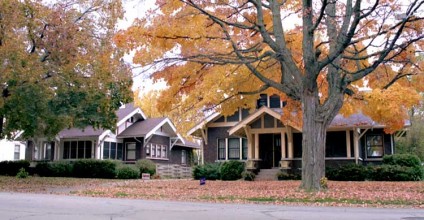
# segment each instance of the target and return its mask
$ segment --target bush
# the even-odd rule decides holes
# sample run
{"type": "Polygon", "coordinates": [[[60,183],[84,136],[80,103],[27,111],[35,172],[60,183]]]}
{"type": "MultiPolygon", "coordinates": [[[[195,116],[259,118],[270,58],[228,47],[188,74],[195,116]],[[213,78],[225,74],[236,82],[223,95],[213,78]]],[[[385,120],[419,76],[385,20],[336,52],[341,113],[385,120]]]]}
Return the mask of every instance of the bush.
{"type": "Polygon", "coordinates": [[[367,179],[368,178],[368,174],[367,169],[365,166],[356,164],[347,164],[337,168],[333,168],[327,167],[326,170],[326,176],[329,180],[346,181],[363,181],[367,179]]]}
{"type": "Polygon", "coordinates": [[[254,180],[256,176],[255,173],[254,173],[250,171],[243,171],[242,174],[242,178],[247,181],[252,181],[254,180]]]}
{"type": "Polygon", "coordinates": [[[193,169],[193,178],[197,180],[198,180],[203,177],[207,179],[208,180],[215,180],[220,179],[221,175],[220,174],[220,163],[210,163],[208,164],[195,166],[193,169]]]}
{"type": "Polygon", "coordinates": [[[378,181],[416,181],[423,180],[424,174],[423,168],[421,166],[409,167],[397,165],[383,165],[379,166],[375,166],[370,168],[370,174],[369,176],[371,180],[378,181]]]}
{"type": "Polygon", "coordinates": [[[156,164],[152,161],[148,159],[140,159],[142,160],[138,160],[135,165],[139,168],[141,174],[142,173],[149,173],[151,177],[152,176],[156,173],[156,164]]]}
{"type": "Polygon", "coordinates": [[[117,164],[115,161],[109,160],[84,159],[83,159],[74,162],[73,167],[73,176],[75,177],[90,178],[106,178],[111,179],[116,177],[116,170],[117,164]]]}
{"type": "Polygon", "coordinates": [[[29,175],[28,171],[27,173],[26,170],[23,168],[21,168],[17,174],[16,177],[19,178],[27,178],[29,175]]]}
{"type": "Polygon", "coordinates": [[[136,167],[132,165],[122,165],[117,168],[117,178],[120,179],[136,179],[140,178],[140,172],[139,168],[136,167]]]}
{"type": "Polygon", "coordinates": [[[410,154],[396,154],[392,155],[387,155],[383,157],[383,164],[388,165],[397,165],[401,166],[410,167],[421,166],[421,162],[418,156],[410,154]]]}
{"type": "Polygon", "coordinates": [[[243,162],[239,161],[227,161],[223,163],[220,168],[221,179],[224,180],[237,180],[241,178],[242,176],[242,172],[244,171],[245,165],[243,162]]]}
{"type": "Polygon", "coordinates": [[[24,160],[20,160],[16,161],[4,161],[0,162],[0,175],[16,176],[20,169],[23,168],[26,170],[29,168],[30,164],[28,161],[24,160]]]}
{"type": "Polygon", "coordinates": [[[280,180],[299,180],[301,179],[301,175],[296,173],[289,173],[281,171],[280,170],[277,174],[277,179],[280,180]]]}
{"type": "Polygon", "coordinates": [[[35,171],[39,176],[52,177],[69,177],[73,176],[73,166],[70,162],[66,161],[56,161],[54,162],[43,162],[37,163],[36,168],[35,166],[35,171]]]}

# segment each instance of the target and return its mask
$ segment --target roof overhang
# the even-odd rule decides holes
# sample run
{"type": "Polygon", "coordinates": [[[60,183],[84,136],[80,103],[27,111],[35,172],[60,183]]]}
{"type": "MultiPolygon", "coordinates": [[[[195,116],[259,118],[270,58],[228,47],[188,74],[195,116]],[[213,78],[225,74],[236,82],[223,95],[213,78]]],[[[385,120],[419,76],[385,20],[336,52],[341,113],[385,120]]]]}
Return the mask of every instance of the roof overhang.
{"type": "Polygon", "coordinates": [[[199,123],[188,131],[187,134],[187,135],[191,136],[190,135],[198,137],[202,137],[202,132],[201,130],[210,122],[218,118],[221,114],[217,112],[214,113],[206,117],[199,123]]]}
{"type": "Polygon", "coordinates": [[[117,127],[118,127],[126,121],[136,114],[140,114],[143,118],[143,119],[147,119],[147,117],[144,113],[140,108],[136,108],[136,109],[127,115],[122,119],[119,122],[118,120],[117,127]]]}

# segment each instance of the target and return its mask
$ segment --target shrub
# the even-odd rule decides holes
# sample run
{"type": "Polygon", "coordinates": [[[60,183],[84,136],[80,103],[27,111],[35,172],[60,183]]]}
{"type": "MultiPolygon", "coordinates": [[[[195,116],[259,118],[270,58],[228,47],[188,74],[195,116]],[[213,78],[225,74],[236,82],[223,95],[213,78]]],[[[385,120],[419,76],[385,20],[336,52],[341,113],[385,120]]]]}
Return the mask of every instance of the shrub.
{"type": "Polygon", "coordinates": [[[16,176],[20,169],[23,168],[26,170],[29,168],[30,164],[28,161],[24,160],[20,160],[16,161],[4,161],[0,162],[0,175],[16,176]]]}
{"type": "Polygon", "coordinates": [[[383,157],[383,164],[388,165],[397,165],[401,166],[410,167],[421,166],[421,162],[418,156],[410,154],[396,154],[392,155],[387,155],[383,157]]]}
{"type": "Polygon", "coordinates": [[[368,178],[368,173],[366,167],[362,165],[354,164],[347,164],[337,168],[333,168],[327,167],[326,170],[326,176],[329,180],[348,181],[363,181],[368,178]]]}
{"type": "Polygon", "coordinates": [[[156,164],[152,161],[148,159],[140,159],[142,160],[138,160],[135,165],[139,168],[141,174],[142,173],[150,173],[150,176],[153,176],[156,172],[156,164]]]}
{"type": "Polygon", "coordinates": [[[70,162],[66,161],[56,161],[54,162],[43,162],[37,163],[35,170],[37,171],[35,171],[39,176],[52,177],[69,177],[73,176],[73,166],[70,162]]]}
{"type": "Polygon", "coordinates": [[[21,168],[17,174],[16,177],[19,178],[27,178],[29,175],[28,171],[27,173],[26,170],[23,168],[21,168]]]}
{"type": "Polygon", "coordinates": [[[220,168],[221,179],[224,180],[237,180],[241,178],[242,176],[242,172],[244,171],[245,165],[243,162],[239,161],[227,161],[223,163],[220,168]]]}
{"type": "Polygon", "coordinates": [[[247,181],[252,181],[254,180],[256,176],[255,173],[254,173],[250,171],[243,171],[242,174],[242,178],[247,181]]]}
{"type": "Polygon", "coordinates": [[[104,160],[86,159],[82,159],[74,162],[73,167],[73,176],[77,177],[88,178],[108,178],[110,179],[115,178],[116,174],[116,170],[117,164],[115,161],[109,160],[104,160]]]}
{"type": "Polygon", "coordinates": [[[198,180],[203,177],[209,180],[215,180],[220,179],[221,175],[220,174],[220,163],[207,163],[209,164],[195,166],[193,169],[193,178],[198,180]]]}
{"type": "Polygon", "coordinates": [[[136,167],[132,165],[122,165],[117,168],[117,178],[120,179],[138,179],[140,176],[140,170],[136,167]]]}
{"type": "Polygon", "coordinates": [[[299,180],[301,179],[301,175],[296,173],[289,173],[281,171],[280,170],[277,174],[277,179],[280,180],[299,180]]]}
{"type": "Polygon", "coordinates": [[[370,168],[370,175],[369,175],[371,180],[380,181],[416,181],[423,180],[424,172],[422,167],[421,166],[409,167],[397,165],[383,165],[379,166],[375,166],[370,168]]]}

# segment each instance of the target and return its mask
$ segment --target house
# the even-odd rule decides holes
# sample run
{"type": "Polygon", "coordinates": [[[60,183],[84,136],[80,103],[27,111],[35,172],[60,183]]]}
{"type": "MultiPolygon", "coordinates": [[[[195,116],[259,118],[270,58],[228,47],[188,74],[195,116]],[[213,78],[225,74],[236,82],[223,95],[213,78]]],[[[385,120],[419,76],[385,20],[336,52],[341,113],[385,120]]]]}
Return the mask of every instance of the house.
{"type": "Polygon", "coordinates": [[[22,141],[18,141],[15,136],[14,140],[2,139],[0,141],[0,161],[21,160],[25,159],[25,155],[26,143],[22,141]]]}
{"type": "Polygon", "coordinates": [[[54,140],[49,140],[45,138],[34,138],[28,142],[28,148],[26,159],[32,161],[73,160],[86,158],[123,160],[126,163],[133,163],[140,159],[149,159],[158,164],[176,164],[185,166],[190,165],[190,160],[193,149],[200,148],[197,144],[187,141],[180,136],[172,122],[167,118],[149,118],[143,113],[141,109],[131,103],[123,106],[116,112],[118,119],[115,130],[95,129],[90,126],[83,129],[72,128],[63,130],[56,136],[54,140]]]}
{"type": "MultiPolygon", "coordinates": [[[[276,95],[268,96],[262,93],[257,103],[257,109],[252,113],[245,109],[241,109],[231,116],[225,117],[218,113],[211,114],[190,130],[188,134],[201,139],[203,143],[203,157],[205,163],[219,162],[230,160],[237,160],[246,161],[247,168],[252,170],[277,168],[298,170],[301,166],[302,150],[302,133],[300,128],[282,123],[281,118],[285,103],[276,95]]],[[[328,128],[326,142],[326,165],[332,165],[350,163],[372,163],[381,161],[383,156],[394,153],[394,142],[393,135],[383,133],[384,125],[379,124],[362,114],[355,114],[348,117],[337,115],[328,128]]]]}

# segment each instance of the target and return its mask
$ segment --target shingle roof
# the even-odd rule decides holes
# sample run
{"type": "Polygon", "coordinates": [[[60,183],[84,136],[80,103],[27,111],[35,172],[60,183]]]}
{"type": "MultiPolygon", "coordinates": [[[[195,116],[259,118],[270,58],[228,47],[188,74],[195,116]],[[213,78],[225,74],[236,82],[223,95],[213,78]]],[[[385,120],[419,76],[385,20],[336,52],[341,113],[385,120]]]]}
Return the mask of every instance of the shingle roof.
{"type": "Polygon", "coordinates": [[[118,121],[120,121],[124,118],[129,114],[138,108],[135,105],[134,107],[134,103],[129,103],[127,104],[126,104],[122,107],[117,110],[116,112],[117,118],[118,116],[118,121]]]}
{"type": "Polygon", "coordinates": [[[179,141],[174,145],[179,146],[185,147],[199,149],[200,147],[200,145],[194,142],[188,141],[188,140],[184,138],[183,141],[184,139],[184,143],[183,143],[179,141]]]}
{"type": "Polygon", "coordinates": [[[352,127],[371,126],[383,126],[374,121],[369,117],[363,114],[358,113],[345,117],[340,114],[336,115],[336,116],[333,120],[330,125],[330,127],[352,127]]]}
{"type": "Polygon", "coordinates": [[[122,132],[118,135],[118,138],[127,137],[142,137],[144,136],[165,120],[167,119],[163,117],[161,118],[152,118],[141,121],[136,122],[122,132]]]}
{"type": "Polygon", "coordinates": [[[90,137],[99,136],[106,130],[102,129],[95,129],[91,126],[87,126],[87,127],[83,129],[73,128],[69,129],[65,129],[59,132],[58,136],[60,137],[58,138],[71,138],[86,137],[90,137]]]}

